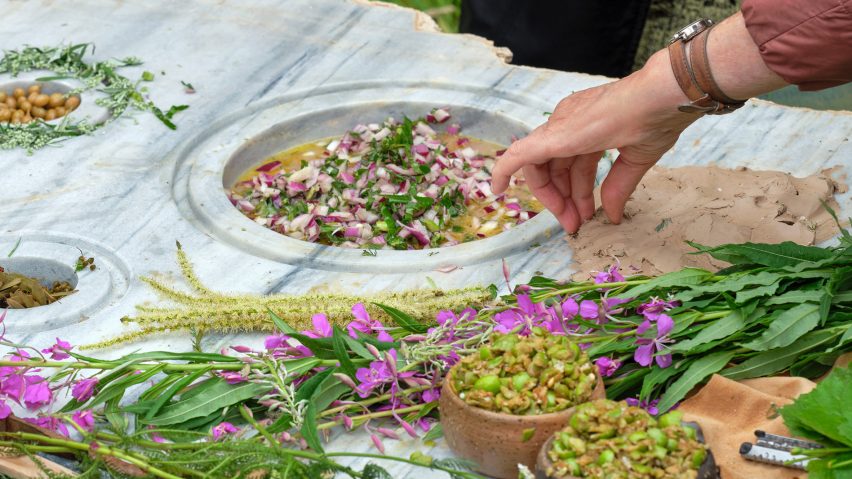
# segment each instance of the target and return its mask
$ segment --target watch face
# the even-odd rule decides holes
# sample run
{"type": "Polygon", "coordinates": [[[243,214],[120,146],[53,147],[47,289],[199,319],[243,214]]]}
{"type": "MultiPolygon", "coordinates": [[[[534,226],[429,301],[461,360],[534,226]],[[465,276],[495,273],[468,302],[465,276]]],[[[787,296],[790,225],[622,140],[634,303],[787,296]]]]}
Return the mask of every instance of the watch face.
{"type": "Polygon", "coordinates": [[[676,33],[674,35],[670,41],[672,43],[679,40],[687,41],[714,24],[713,20],[704,18],[706,19],[700,19],[691,23],[676,33]]]}

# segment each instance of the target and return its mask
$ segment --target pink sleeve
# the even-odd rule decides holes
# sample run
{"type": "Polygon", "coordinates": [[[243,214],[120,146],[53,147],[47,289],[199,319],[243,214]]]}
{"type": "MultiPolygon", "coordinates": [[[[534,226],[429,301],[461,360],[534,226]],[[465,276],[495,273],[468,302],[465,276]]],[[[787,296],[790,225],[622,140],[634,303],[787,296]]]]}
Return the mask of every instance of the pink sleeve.
{"type": "Polygon", "coordinates": [[[801,90],[819,90],[852,81],[852,0],[743,0],[742,11],[747,29],[760,50],[761,56],[768,67],[789,83],[798,85],[801,90]]]}

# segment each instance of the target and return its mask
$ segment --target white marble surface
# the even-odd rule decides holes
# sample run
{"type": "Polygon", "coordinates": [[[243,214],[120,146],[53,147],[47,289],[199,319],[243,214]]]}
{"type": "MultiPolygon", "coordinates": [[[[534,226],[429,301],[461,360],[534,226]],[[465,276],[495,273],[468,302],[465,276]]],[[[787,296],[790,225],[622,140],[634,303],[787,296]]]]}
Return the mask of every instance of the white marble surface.
{"type": "MultiPolygon", "coordinates": [[[[14,329],[25,319],[9,313],[10,334],[20,340],[46,345],[57,335],[79,345],[121,332],[120,317],[133,313],[135,304],[158,299],[137,277],[155,271],[177,273],[173,242],[180,240],[204,281],[216,290],[297,293],[319,285],[339,291],[373,291],[425,286],[429,276],[442,286],[498,282],[502,276],[499,256],[506,254],[516,280],[524,280],[538,270],[557,277],[569,276],[571,254],[559,232],[535,247],[535,240],[519,241],[494,257],[483,242],[470,245],[463,256],[470,256],[463,267],[449,274],[431,271],[420,259],[415,273],[385,272],[336,260],[322,266],[274,254],[275,242],[263,248],[249,246],[252,229],[226,238],[198,215],[185,195],[191,189],[187,169],[210,160],[197,154],[241,146],[251,135],[301,114],[349,104],[370,112],[370,103],[379,100],[472,106],[522,123],[527,129],[536,126],[565,94],[603,82],[606,78],[505,65],[486,42],[472,37],[415,30],[415,13],[401,9],[366,6],[346,0],[147,1],[143,2],[2,0],[2,47],[95,42],[97,59],[135,55],[147,63],[124,71],[133,78],[150,69],[158,78],[147,86],[158,105],[187,104],[191,107],[176,117],[177,131],[168,130],[152,116],[139,114],[116,121],[90,137],[76,138],[29,155],[22,151],[0,151],[0,254],[10,250],[18,238],[24,239],[16,256],[33,255],[73,262],[77,247],[103,261],[100,284],[109,284],[109,293],[83,285],[95,283],[82,277],[80,295],[100,295],[95,308],[75,310],[56,305],[49,314],[65,318],[39,330],[14,329]],[[185,94],[180,80],[194,84],[197,94],[185,94]]],[[[847,175],[852,169],[852,113],[818,112],[753,101],[736,114],[704,119],[690,128],[663,161],[663,165],[708,164],[782,170],[804,176],[838,164],[847,175]]],[[[124,348],[188,350],[186,335],[170,335],[124,348]]],[[[363,451],[372,449],[363,434],[336,438],[330,448],[363,451]]],[[[416,440],[388,441],[389,452],[406,455],[422,445],[416,440]]],[[[421,473],[392,465],[394,477],[424,477],[421,473]]],[[[210,349],[232,343],[232,338],[215,337],[205,343],[210,349]]],[[[841,198],[842,213],[852,213],[849,194],[841,198]]],[[[207,171],[214,186],[223,162],[207,171]]],[[[545,232],[553,220],[543,216],[538,226],[545,232]]],[[[448,454],[440,441],[433,454],[448,454]]],[[[409,260],[393,256],[390,263],[409,260]]]]}

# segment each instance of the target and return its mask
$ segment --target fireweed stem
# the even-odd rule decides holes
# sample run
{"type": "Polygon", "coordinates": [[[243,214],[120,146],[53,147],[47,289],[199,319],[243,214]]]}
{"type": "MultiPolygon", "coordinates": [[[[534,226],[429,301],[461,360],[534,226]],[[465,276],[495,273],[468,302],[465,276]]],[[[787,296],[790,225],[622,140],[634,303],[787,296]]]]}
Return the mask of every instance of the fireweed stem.
{"type": "MultiPolygon", "coordinates": [[[[615,289],[624,287],[645,284],[656,278],[649,278],[647,279],[631,280],[618,282],[600,283],[587,282],[578,284],[576,283],[569,287],[530,295],[534,301],[539,302],[544,299],[555,296],[579,293],[599,289],[615,289]]],[[[706,279],[709,281],[717,282],[727,277],[725,276],[712,276],[706,279]]]]}
{"type": "MultiPolygon", "coordinates": [[[[53,368],[107,370],[116,369],[127,365],[127,363],[111,362],[71,362],[32,360],[21,361],[0,360],[0,367],[7,366],[30,368],[53,368]]],[[[265,370],[269,367],[263,363],[227,362],[229,363],[202,363],[180,364],[166,364],[162,371],[167,372],[192,372],[204,369],[231,371],[238,371],[248,367],[252,369],[265,370]]],[[[145,371],[159,366],[164,363],[140,363],[132,365],[132,369],[145,371]]],[[[338,360],[323,360],[315,367],[332,367],[338,364],[338,360]]]]}
{"type": "MultiPolygon", "coordinates": [[[[391,399],[392,395],[389,393],[383,395],[341,406],[326,410],[317,415],[320,417],[332,416],[349,409],[358,408],[365,406],[369,406],[376,403],[379,403],[388,399],[391,399]]],[[[397,393],[397,396],[407,396],[411,394],[424,391],[430,389],[440,387],[440,382],[434,385],[420,386],[403,390],[397,393]]]]}
{"type": "Polygon", "coordinates": [[[67,449],[83,452],[89,452],[99,455],[116,457],[116,458],[130,463],[150,474],[163,479],[181,479],[180,477],[159,469],[142,460],[136,458],[135,456],[126,454],[122,451],[99,443],[97,448],[93,448],[88,444],[79,443],[75,441],[48,437],[37,434],[19,432],[17,433],[0,433],[8,437],[16,438],[27,441],[32,441],[57,446],[61,446],[67,449]]]}
{"type": "MultiPolygon", "coordinates": [[[[385,410],[357,416],[352,416],[351,419],[355,422],[363,421],[374,418],[387,417],[400,414],[404,414],[418,411],[430,403],[426,403],[418,405],[402,408],[398,408],[394,410],[385,410]]],[[[317,426],[317,429],[328,429],[342,424],[343,420],[337,420],[324,423],[317,426]]]]}

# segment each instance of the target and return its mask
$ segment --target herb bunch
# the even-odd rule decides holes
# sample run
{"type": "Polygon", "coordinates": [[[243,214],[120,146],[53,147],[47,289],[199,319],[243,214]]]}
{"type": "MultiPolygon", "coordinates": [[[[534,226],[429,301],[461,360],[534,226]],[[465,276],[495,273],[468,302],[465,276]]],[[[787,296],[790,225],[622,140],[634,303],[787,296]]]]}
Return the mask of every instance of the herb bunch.
{"type": "Polygon", "coordinates": [[[128,109],[151,112],[170,129],[177,129],[171,120],[176,113],[186,109],[186,105],[172,106],[165,112],[144,96],[145,88],[139,88],[140,80],[134,81],[119,74],[118,68],[141,65],[141,60],[135,57],[99,62],[88,62],[85,58],[90,51],[94,52],[93,44],[84,43],[74,45],[55,47],[37,47],[27,46],[19,50],[6,50],[0,60],[0,73],[8,73],[15,77],[22,72],[34,70],[48,70],[54,72],[54,76],[40,78],[36,81],[46,81],[71,78],[84,82],[85,87],[71,92],[77,94],[90,90],[96,90],[108,96],[95,101],[98,105],[110,110],[111,118],[99,123],[90,123],[85,118],[75,123],[65,117],[57,123],[49,123],[39,119],[23,124],[0,123],[0,149],[21,148],[31,152],[67,138],[89,134],[119,117],[128,109]]]}

